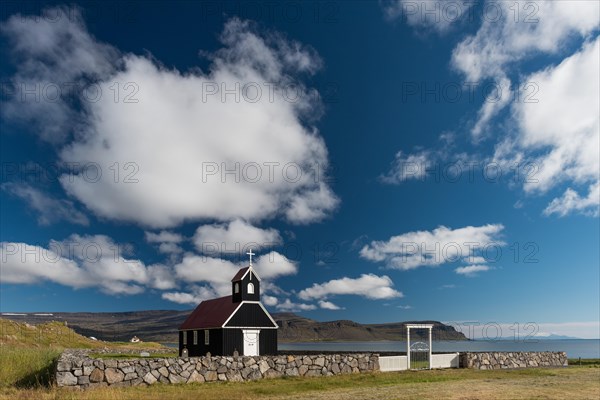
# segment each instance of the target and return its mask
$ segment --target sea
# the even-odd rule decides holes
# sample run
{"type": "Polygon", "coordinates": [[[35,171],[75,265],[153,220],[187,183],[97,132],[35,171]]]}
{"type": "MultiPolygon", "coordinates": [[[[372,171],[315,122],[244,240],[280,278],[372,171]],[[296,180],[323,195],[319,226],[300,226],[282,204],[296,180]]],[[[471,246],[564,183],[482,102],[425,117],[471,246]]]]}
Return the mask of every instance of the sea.
{"type": "MultiPolygon", "coordinates": [[[[532,351],[538,352],[543,351],[563,351],[567,353],[568,358],[600,358],[600,339],[544,339],[523,341],[503,340],[494,341],[486,340],[452,341],[432,341],[432,349],[433,353],[454,352],[509,352],[532,351]]],[[[324,341],[320,342],[310,342],[278,343],[278,351],[333,351],[338,352],[351,351],[380,352],[406,352],[406,341],[369,341],[343,342],[324,341]]],[[[177,343],[163,343],[171,347],[178,347],[177,343]]]]}

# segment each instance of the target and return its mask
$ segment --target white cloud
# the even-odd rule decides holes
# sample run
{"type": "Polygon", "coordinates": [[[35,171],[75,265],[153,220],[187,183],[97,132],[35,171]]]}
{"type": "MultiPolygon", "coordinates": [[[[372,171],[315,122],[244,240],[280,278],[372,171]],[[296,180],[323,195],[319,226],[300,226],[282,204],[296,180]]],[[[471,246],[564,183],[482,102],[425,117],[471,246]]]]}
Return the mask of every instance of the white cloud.
{"type": "Polygon", "coordinates": [[[168,268],[160,265],[145,266],[140,260],[126,257],[129,252],[128,248],[117,244],[104,235],[84,236],[74,234],[62,241],[51,241],[47,248],[21,243],[2,242],[1,253],[2,260],[1,271],[3,282],[27,284],[46,281],[50,281],[75,288],[96,287],[108,294],[135,294],[143,292],[146,287],[161,289],[168,289],[174,287],[175,283],[168,268]]]}
{"type": "Polygon", "coordinates": [[[411,26],[419,31],[424,30],[431,30],[441,34],[448,32],[452,26],[461,22],[464,16],[476,2],[439,0],[393,0],[383,3],[385,15],[389,19],[403,19],[411,26]]]}
{"type": "Polygon", "coordinates": [[[407,270],[417,268],[421,266],[435,266],[450,262],[459,261],[465,257],[470,257],[477,251],[493,246],[500,246],[504,244],[499,238],[504,227],[500,224],[490,224],[482,226],[468,226],[463,228],[453,229],[441,226],[431,231],[416,231],[394,236],[386,241],[374,241],[362,248],[360,252],[361,257],[374,262],[385,262],[388,267],[396,269],[407,270]]]}
{"type": "Polygon", "coordinates": [[[490,270],[490,267],[485,265],[468,265],[470,266],[459,267],[455,269],[455,272],[460,275],[464,275],[470,277],[476,276],[478,273],[488,271],[490,270]]]}
{"type": "Polygon", "coordinates": [[[11,182],[5,182],[0,187],[4,190],[13,195],[22,199],[34,210],[38,213],[38,223],[41,225],[49,225],[63,220],[72,223],[85,226],[89,225],[89,220],[87,216],[76,208],[72,201],[61,199],[57,199],[28,184],[23,183],[19,184],[11,182]]]}
{"type": "Polygon", "coordinates": [[[578,212],[597,217],[599,212],[600,192],[600,185],[598,182],[591,186],[587,197],[581,198],[579,194],[570,188],[566,190],[562,197],[553,200],[544,211],[545,215],[557,214],[560,216],[564,216],[572,212],[578,212]]]}
{"type": "Polygon", "coordinates": [[[314,310],[317,308],[315,305],[302,303],[294,303],[289,300],[291,299],[287,299],[282,303],[280,303],[275,306],[278,310],[291,312],[302,311],[307,311],[314,310]]]}
{"type": "MultiPolygon", "coordinates": [[[[219,296],[224,296],[231,293],[231,280],[240,268],[247,266],[247,262],[237,263],[224,259],[206,256],[202,256],[191,254],[186,254],[180,262],[174,266],[175,273],[180,280],[186,282],[202,282],[208,284],[211,289],[219,296]]],[[[296,274],[297,268],[295,264],[282,255],[276,252],[271,252],[258,258],[253,266],[256,271],[263,281],[261,283],[261,290],[263,294],[271,288],[269,281],[285,275],[296,274]]]]}
{"type": "Polygon", "coordinates": [[[323,299],[333,295],[356,295],[372,299],[381,299],[403,297],[403,294],[392,288],[393,284],[392,280],[387,276],[379,276],[372,274],[362,274],[360,277],[355,279],[346,277],[329,281],[322,284],[316,284],[299,292],[298,295],[302,300],[319,299],[323,299]]]}
{"type": "Polygon", "coordinates": [[[413,307],[409,305],[399,305],[396,307],[402,309],[406,310],[414,308],[413,307]]]}
{"type": "Polygon", "coordinates": [[[262,297],[262,301],[265,305],[270,306],[275,306],[278,304],[278,300],[276,297],[267,295],[263,295],[262,297]]]}
{"type": "Polygon", "coordinates": [[[168,292],[162,293],[161,297],[166,300],[181,304],[197,305],[203,301],[218,297],[218,294],[216,293],[210,288],[202,286],[192,286],[192,293],[184,292],[168,292]]]}
{"type": "Polygon", "coordinates": [[[333,303],[329,301],[323,301],[323,300],[318,302],[320,308],[330,310],[341,310],[345,308],[340,307],[333,303]]]}
{"type": "MultiPolygon", "coordinates": [[[[556,54],[563,50],[574,37],[585,37],[598,29],[600,17],[600,6],[598,2],[582,1],[554,1],[540,2],[517,1],[513,2],[493,2],[493,6],[497,9],[498,18],[484,17],[477,33],[467,37],[454,48],[452,58],[452,65],[465,76],[467,81],[480,83],[486,79],[493,79],[499,87],[503,87],[502,98],[498,101],[487,101],[480,110],[472,132],[474,139],[480,138],[491,119],[510,102],[512,95],[510,88],[511,82],[508,76],[515,64],[539,54],[556,54]],[[519,14],[514,14],[517,9],[519,14]]],[[[530,79],[524,82],[535,82],[530,79]]]]}
{"type": "Polygon", "coordinates": [[[163,230],[158,233],[149,232],[145,232],[145,238],[147,242],[154,244],[158,244],[159,252],[166,254],[171,254],[173,255],[182,253],[183,249],[179,245],[184,239],[182,235],[172,232],[163,230]]]}
{"type": "Polygon", "coordinates": [[[517,137],[504,147],[496,151],[507,153],[509,157],[522,157],[528,159],[538,167],[531,179],[524,182],[524,189],[530,193],[543,193],[563,182],[570,182],[570,184],[587,187],[588,197],[583,197],[570,187],[561,198],[553,200],[545,211],[546,214],[566,215],[572,211],[597,215],[600,201],[598,190],[600,179],[600,102],[598,94],[600,90],[600,79],[598,73],[600,69],[600,37],[595,41],[585,44],[582,49],[564,60],[558,65],[538,72],[525,79],[539,83],[539,103],[522,102],[513,104],[513,116],[520,129],[517,137]]]}
{"type": "Polygon", "coordinates": [[[73,82],[83,87],[85,82],[95,82],[102,95],[95,101],[81,100],[81,107],[72,107],[73,99],[61,99],[55,103],[11,102],[5,115],[11,120],[18,117],[53,129],[40,130],[42,138],[60,144],[60,162],[95,163],[103,173],[98,181],[87,179],[83,172],[61,176],[60,182],[68,194],[79,200],[100,217],[133,222],[152,227],[173,227],[185,221],[198,220],[230,221],[237,219],[256,221],[281,216],[294,223],[306,223],[324,218],[337,207],[338,199],[325,182],[328,160],[327,148],[317,129],[310,124],[322,111],[318,93],[302,84],[301,78],[318,70],[322,63],[313,50],[276,33],[261,33],[252,24],[233,18],[227,22],[220,38],[223,47],[210,55],[211,64],[205,73],[197,69],[183,72],[165,67],[149,56],[126,54],[91,37],[79,16],[64,15],[52,23],[15,15],[2,25],[2,31],[8,38],[19,69],[13,80],[42,86],[51,82],[73,82]],[[240,95],[223,95],[225,89],[236,89],[240,95]],[[119,180],[114,177],[114,164],[118,162],[119,180]],[[115,102],[115,83],[122,86],[115,102]],[[237,169],[238,173],[226,174],[226,169],[237,169]],[[262,97],[255,97],[258,87],[262,97]]]}
{"type": "Polygon", "coordinates": [[[255,227],[242,220],[237,219],[225,224],[217,224],[205,225],[198,227],[194,236],[193,240],[196,247],[199,251],[204,253],[219,252],[232,252],[239,253],[243,250],[250,248],[255,250],[272,247],[281,243],[282,239],[279,233],[276,229],[263,229],[255,227]]]}
{"type": "Polygon", "coordinates": [[[506,68],[512,63],[528,58],[537,53],[555,53],[562,49],[574,35],[585,36],[598,28],[600,17],[600,7],[598,2],[582,1],[554,1],[533,3],[528,1],[502,2],[494,2],[494,7],[498,8],[498,18],[484,17],[477,34],[466,37],[453,51],[452,60],[454,67],[464,74],[468,81],[479,81],[486,78],[497,78],[506,76],[506,68]],[[515,18],[516,7],[521,11],[519,17],[515,18]]]}
{"type": "Polygon", "coordinates": [[[268,280],[276,278],[280,276],[289,275],[296,275],[298,268],[296,264],[278,252],[272,251],[257,258],[253,265],[260,277],[268,280]]]}
{"type": "Polygon", "coordinates": [[[392,184],[399,184],[408,180],[413,179],[419,180],[425,177],[429,168],[433,161],[430,152],[426,151],[419,151],[413,154],[405,154],[400,150],[396,155],[389,172],[385,175],[380,176],[380,180],[385,183],[392,184]]]}

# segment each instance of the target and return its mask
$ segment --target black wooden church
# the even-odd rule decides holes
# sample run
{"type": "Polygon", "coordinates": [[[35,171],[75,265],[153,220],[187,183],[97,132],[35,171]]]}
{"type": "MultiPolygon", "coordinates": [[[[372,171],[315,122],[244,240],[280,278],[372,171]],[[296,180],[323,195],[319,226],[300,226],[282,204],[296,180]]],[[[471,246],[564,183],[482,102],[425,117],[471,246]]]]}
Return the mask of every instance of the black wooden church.
{"type": "Polygon", "coordinates": [[[240,355],[250,356],[265,355],[272,355],[277,353],[277,332],[278,326],[260,301],[260,279],[252,267],[252,251],[249,251],[250,263],[248,267],[240,269],[231,281],[232,285],[232,295],[201,302],[179,328],[179,356],[204,356],[208,351],[213,355],[231,356],[236,352],[240,355]]]}

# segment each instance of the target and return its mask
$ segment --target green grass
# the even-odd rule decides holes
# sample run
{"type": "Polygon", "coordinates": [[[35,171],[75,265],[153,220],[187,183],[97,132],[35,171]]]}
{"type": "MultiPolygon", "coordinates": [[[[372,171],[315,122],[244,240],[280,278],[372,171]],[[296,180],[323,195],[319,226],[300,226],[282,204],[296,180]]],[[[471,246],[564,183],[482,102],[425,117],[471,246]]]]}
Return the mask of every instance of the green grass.
{"type": "Polygon", "coordinates": [[[11,386],[20,387],[45,387],[50,385],[53,376],[55,363],[62,351],[55,349],[34,349],[12,348],[1,347],[0,350],[0,387],[7,387],[11,386]]]}
{"type": "Polygon", "coordinates": [[[568,362],[569,366],[579,366],[596,367],[600,367],[600,359],[595,359],[589,358],[591,359],[584,359],[575,358],[571,359],[568,359],[568,362]]]}
{"type": "MultiPolygon", "coordinates": [[[[19,388],[33,388],[48,387],[52,383],[55,364],[62,351],[66,348],[74,348],[91,349],[98,348],[142,350],[152,348],[161,348],[161,344],[149,342],[140,343],[95,341],[78,334],[71,329],[62,322],[49,322],[35,326],[0,318],[0,388],[14,387],[19,388]]],[[[165,352],[163,355],[169,354],[170,349],[164,348],[165,352]]]]}

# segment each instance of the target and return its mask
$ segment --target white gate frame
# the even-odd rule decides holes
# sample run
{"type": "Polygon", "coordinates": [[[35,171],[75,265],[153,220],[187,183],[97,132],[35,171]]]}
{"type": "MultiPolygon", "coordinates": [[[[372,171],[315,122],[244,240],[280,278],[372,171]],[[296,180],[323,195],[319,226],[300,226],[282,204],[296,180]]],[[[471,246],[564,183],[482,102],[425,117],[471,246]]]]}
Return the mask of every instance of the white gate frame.
{"type": "Polygon", "coordinates": [[[410,324],[406,326],[407,328],[407,369],[410,369],[410,345],[411,347],[410,338],[410,329],[428,329],[429,353],[429,369],[432,369],[432,332],[433,324],[410,324]]]}

